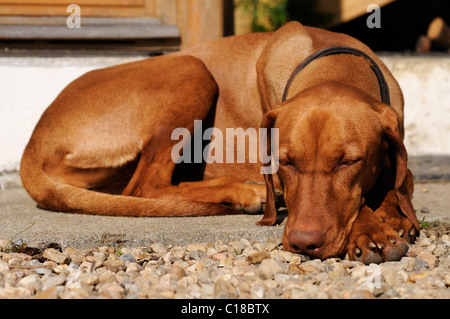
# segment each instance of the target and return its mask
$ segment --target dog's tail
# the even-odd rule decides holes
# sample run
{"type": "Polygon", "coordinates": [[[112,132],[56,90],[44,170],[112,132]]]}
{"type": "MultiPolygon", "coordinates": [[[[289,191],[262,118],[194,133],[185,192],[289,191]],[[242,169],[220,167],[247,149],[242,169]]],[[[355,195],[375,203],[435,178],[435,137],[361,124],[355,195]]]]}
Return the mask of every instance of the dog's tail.
{"type": "Polygon", "coordinates": [[[41,162],[34,147],[29,144],[26,148],[21,162],[20,173],[23,185],[30,196],[38,203],[39,207],[49,210],[55,211],[99,215],[144,217],[197,216],[222,215],[239,212],[230,207],[220,204],[201,202],[195,202],[172,199],[143,198],[102,193],[62,183],[52,178],[45,172],[43,162],[41,162]]]}

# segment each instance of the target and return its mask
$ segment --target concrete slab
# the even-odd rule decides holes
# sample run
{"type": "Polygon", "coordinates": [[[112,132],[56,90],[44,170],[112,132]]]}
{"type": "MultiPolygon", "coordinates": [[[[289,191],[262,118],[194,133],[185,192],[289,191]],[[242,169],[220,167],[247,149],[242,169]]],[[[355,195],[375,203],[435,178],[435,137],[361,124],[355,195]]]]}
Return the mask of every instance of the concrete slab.
{"type": "Polygon", "coordinates": [[[199,217],[155,218],[135,218],[100,216],[85,215],[51,212],[37,208],[35,203],[22,187],[7,187],[0,190],[0,239],[9,239],[35,222],[37,223],[28,230],[17,237],[30,245],[36,245],[42,243],[57,242],[64,246],[79,248],[107,245],[118,243],[127,246],[145,246],[155,242],[161,242],[167,245],[185,245],[189,243],[215,241],[219,239],[225,241],[239,240],[244,237],[250,240],[264,241],[270,237],[280,237],[285,226],[263,227],[254,224],[262,218],[262,215],[246,215],[242,214],[230,216],[199,217]]]}
{"type": "Polygon", "coordinates": [[[444,181],[450,181],[450,156],[431,156],[420,156],[410,157],[408,161],[408,168],[412,171],[414,178],[416,182],[444,181]]]}
{"type": "MultiPolygon", "coordinates": [[[[238,240],[243,237],[250,240],[263,241],[272,237],[281,238],[285,221],[281,225],[270,227],[265,227],[254,225],[263,215],[246,215],[242,214],[229,216],[168,218],[133,218],[84,215],[50,212],[37,208],[35,202],[31,200],[21,185],[18,173],[0,176],[0,239],[9,239],[35,222],[35,225],[18,236],[29,245],[37,245],[41,243],[57,242],[63,245],[78,248],[107,245],[132,246],[145,246],[155,242],[161,242],[167,245],[185,245],[189,243],[221,240],[226,241],[238,240]]],[[[439,221],[450,225],[450,203],[448,199],[450,192],[450,181],[441,180],[429,182],[416,182],[416,189],[413,200],[413,204],[416,209],[419,221],[432,222],[439,221]]],[[[418,165],[424,168],[425,164],[418,165]]]]}
{"type": "Polygon", "coordinates": [[[450,191],[450,182],[435,182],[433,183],[416,183],[416,186],[412,201],[415,208],[417,217],[420,222],[432,223],[435,222],[441,222],[450,225],[450,203],[449,199],[450,191]]]}

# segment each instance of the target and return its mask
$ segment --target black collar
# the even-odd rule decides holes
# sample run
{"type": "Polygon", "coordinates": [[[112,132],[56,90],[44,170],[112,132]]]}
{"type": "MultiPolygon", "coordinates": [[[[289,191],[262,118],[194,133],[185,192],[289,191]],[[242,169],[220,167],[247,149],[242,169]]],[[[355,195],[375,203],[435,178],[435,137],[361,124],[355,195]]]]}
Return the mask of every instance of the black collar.
{"type": "Polygon", "coordinates": [[[331,47],[320,50],[314,53],[308,57],[295,68],[286,84],[283,94],[282,98],[282,102],[286,100],[288,90],[291,84],[298,73],[307,65],[312,61],[318,58],[331,55],[340,54],[351,54],[363,57],[369,61],[372,70],[375,74],[377,78],[380,89],[381,96],[381,100],[384,104],[390,105],[390,98],[389,89],[386,81],[382,72],[378,66],[372,58],[365,53],[357,49],[349,47],[341,46],[337,46],[335,47],[331,47]]]}

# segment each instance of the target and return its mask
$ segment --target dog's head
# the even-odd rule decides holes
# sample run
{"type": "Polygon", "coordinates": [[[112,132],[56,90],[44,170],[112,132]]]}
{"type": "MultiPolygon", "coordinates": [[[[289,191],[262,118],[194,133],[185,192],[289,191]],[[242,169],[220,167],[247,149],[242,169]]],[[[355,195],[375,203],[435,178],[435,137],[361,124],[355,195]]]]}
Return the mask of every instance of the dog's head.
{"type": "MultiPolygon", "coordinates": [[[[310,88],[298,94],[266,114],[261,127],[279,129],[279,168],[277,174],[283,189],[284,198],[288,211],[288,217],[283,236],[283,245],[286,250],[308,254],[313,257],[323,259],[329,257],[342,255],[345,251],[349,233],[368,192],[376,182],[383,162],[391,153],[395,159],[396,177],[395,185],[401,209],[408,217],[414,213],[409,197],[399,190],[405,178],[407,170],[406,166],[407,156],[402,140],[397,114],[391,107],[379,102],[359,91],[348,86],[334,82],[330,82],[310,88]]],[[[267,197],[265,214],[259,224],[266,225],[275,224],[276,212],[272,176],[266,174],[267,197]]]]}

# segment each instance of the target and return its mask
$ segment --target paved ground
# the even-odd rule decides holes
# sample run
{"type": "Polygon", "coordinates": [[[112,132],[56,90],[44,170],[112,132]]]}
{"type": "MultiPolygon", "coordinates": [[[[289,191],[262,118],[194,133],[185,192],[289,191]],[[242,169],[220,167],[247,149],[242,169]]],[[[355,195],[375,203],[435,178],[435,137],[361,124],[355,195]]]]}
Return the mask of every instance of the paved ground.
{"type": "MultiPolygon", "coordinates": [[[[243,215],[208,217],[180,218],[134,218],[110,217],[57,213],[38,209],[35,203],[30,199],[21,185],[17,173],[0,176],[0,239],[9,239],[35,222],[35,225],[18,236],[30,245],[37,245],[41,243],[57,242],[63,245],[78,248],[93,246],[110,245],[120,242],[125,246],[146,246],[153,242],[162,242],[167,245],[184,245],[194,242],[214,242],[219,239],[224,241],[237,240],[243,237],[252,240],[263,241],[267,238],[281,236],[285,224],[271,227],[263,227],[254,225],[263,215],[243,215]]],[[[438,221],[450,224],[450,157],[424,157],[410,159],[410,166],[417,181],[413,203],[416,209],[419,220],[429,222],[438,221]]]]}
{"type": "Polygon", "coordinates": [[[52,212],[37,208],[35,203],[27,194],[23,187],[17,183],[18,176],[9,174],[8,176],[3,176],[3,187],[0,191],[0,239],[8,239],[35,222],[37,223],[28,230],[17,236],[30,245],[36,245],[40,243],[56,242],[69,247],[80,248],[113,244],[117,241],[124,241],[125,246],[146,246],[153,242],[161,242],[167,245],[184,245],[195,242],[214,242],[219,239],[226,241],[238,240],[244,237],[250,240],[266,241],[265,238],[281,236],[284,226],[262,227],[254,224],[262,218],[262,215],[243,215],[204,217],[150,218],[132,218],[84,215],[52,212]]]}

